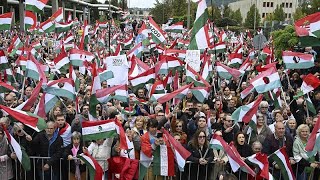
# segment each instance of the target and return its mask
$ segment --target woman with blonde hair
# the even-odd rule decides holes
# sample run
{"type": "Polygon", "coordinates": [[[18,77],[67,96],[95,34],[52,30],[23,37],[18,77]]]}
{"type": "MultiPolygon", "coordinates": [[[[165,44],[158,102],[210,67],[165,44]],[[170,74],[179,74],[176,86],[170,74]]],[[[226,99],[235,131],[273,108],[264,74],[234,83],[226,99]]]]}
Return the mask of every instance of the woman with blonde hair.
{"type": "Polygon", "coordinates": [[[316,171],[319,171],[320,165],[319,167],[319,162],[316,162],[315,159],[319,159],[318,154],[314,157],[310,157],[307,155],[307,151],[305,149],[310,133],[310,130],[307,124],[302,124],[298,126],[297,131],[297,135],[294,141],[293,146],[293,153],[294,159],[297,163],[297,179],[300,180],[308,179],[309,178],[307,177],[311,175],[307,172],[310,172],[312,168],[316,171]]]}
{"type": "Polygon", "coordinates": [[[131,129],[140,136],[141,136],[147,132],[146,125],[146,118],[142,116],[137,116],[134,123],[134,127],[131,129]]]}

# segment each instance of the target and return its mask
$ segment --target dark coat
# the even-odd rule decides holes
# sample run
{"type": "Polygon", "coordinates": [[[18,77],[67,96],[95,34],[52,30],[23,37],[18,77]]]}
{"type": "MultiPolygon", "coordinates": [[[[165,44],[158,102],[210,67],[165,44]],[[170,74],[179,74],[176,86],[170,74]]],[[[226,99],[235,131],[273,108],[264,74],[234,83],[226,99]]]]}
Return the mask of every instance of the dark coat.
{"type": "Polygon", "coordinates": [[[209,179],[212,168],[213,155],[213,153],[212,149],[204,148],[201,150],[192,146],[193,145],[189,145],[187,149],[191,152],[191,155],[187,160],[192,162],[190,166],[190,164],[185,166],[185,174],[189,176],[190,176],[190,180],[194,180],[201,179],[205,180],[206,178],[207,180],[209,179]],[[208,161],[208,164],[206,165],[200,165],[199,163],[199,159],[203,156],[205,155],[206,152],[206,155],[204,158],[208,161]],[[189,170],[190,168],[190,172],[189,174],[189,170]],[[200,153],[201,151],[201,155],[200,153]]]}
{"type": "Polygon", "coordinates": [[[37,163],[38,167],[42,167],[44,165],[47,164],[53,168],[53,169],[58,170],[59,168],[59,161],[62,156],[63,145],[63,141],[56,131],[54,135],[51,139],[49,143],[49,141],[45,132],[41,132],[33,139],[32,144],[32,149],[35,155],[41,157],[51,157],[48,159],[44,159],[43,164],[42,166],[42,164],[41,160],[38,160],[37,163]]]}

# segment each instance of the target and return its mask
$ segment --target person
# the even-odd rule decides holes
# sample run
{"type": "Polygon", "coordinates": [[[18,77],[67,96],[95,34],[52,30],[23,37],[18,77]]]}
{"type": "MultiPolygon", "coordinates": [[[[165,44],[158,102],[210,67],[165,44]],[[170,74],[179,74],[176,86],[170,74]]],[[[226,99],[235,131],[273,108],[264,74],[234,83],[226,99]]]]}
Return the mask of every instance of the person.
{"type": "Polygon", "coordinates": [[[307,155],[307,151],[305,149],[310,133],[310,130],[307,124],[301,124],[297,129],[297,135],[294,141],[293,146],[293,155],[294,159],[297,163],[297,179],[300,180],[309,179],[310,175],[311,168],[320,168],[320,164],[319,163],[315,161],[315,157],[311,157],[311,158],[307,155]]]}
{"type": "Polygon", "coordinates": [[[249,135],[249,144],[251,144],[256,141],[260,141],[258,142],[263,143],[267,135],[272,134],[271,130],[270,129],[265,123],[265,115],[264,117],[261,113],[257,113],[257,122],[256,127],[257,128],[253,129],[249,126],[246,126],[243,133],[248,134],[250,128],[251,129],[252,129],[251,133],[249,135]]]}
{"type": "Polygon", "coordinates": [[[63,155],[64,159],[68,160],[68,173],[69,171],[68,180],[70,177],[70,180],[85,180],[86,178],[86,168],[85,163],[75,157],[80,154],[83,153],[83,146],[81,140],[81,135],[79,132],[75,131],[72,133],[71,140],[72,138],[71,144],[67,145],[65,148],[63,155]]]}
{"type": "Polygon", "coordinates": [[[265,124],[269,125],[273,123],[274,121],[272,114],[268,109],[269,109],[269,105],[267,101],[262,101],[259,106],[259,113],[260,113],[264,116],[265,124]]]}
{"type": "MultiPolygon", "coordinates": [[[[161,153],[159,148],[167,148],[168,165],[170,164],[174,164],[174,155],[172,150],[166,138],[166,137],[163,136],[161,132],[157,130],[158,126],[158,121],[152,118],[148,120],[147,124],[147,128],[148,132],[141,136],[140,140],[141,144],[141,153],[149,159],[154,158],[152,159],[157,159],[161,153]]],[[[163,176],[160,176],[160,172],[155,170],[161,167],[160,161],[153,161],[153,167],[148,169],[147,174],[147,179],[151,180],[156,179],[163,179],[163,176]]],[[[174,176],[174,168],[169,168],[168,171],[168,176],[174,176]]],[[[142,160],[141,157],[140,160],[142,160]]],[[[169,167],[164,167],[167,168],[169,167]]]]}
{"type": "Polygon", "coordinates": [[[294,118],[290,118],[286,123],[286,133],[290,135],[292,138],[293,139],[295,138],[297,133],[296,132],[297,124],[295,119],[294,118]]]}
{"type": "Polygon", "coordinates": [[[258,153],[262,151],[262,146],[261,142],[257,141],[256,141],[252,143],[252,150],[254,154],[258,153]]]}
{"type": "Polygon", "coordinates": [[[8,180],[12,179],[14,176],[13,174],[12,159],[15,158],[15,154],[11,152],[8,142],[6,139],[2,126],[0,126],[0,173],[1,179],[8,180]]]}
{"type": "Polygon", "coordinates": [[[234,122],[233,118],[232,120],[231,114],[226,114],[223,121],[223,125],[221,129],[222,133],[222,136],[224,140],[228,143],[229,143],[235,139],[235,137],[239,130],[239,128],[238,126],[233,124],[234,122]]]}
{"type": "Polygon", "coordinates": [[[67,123],[65,119],[65,115],[61,113],[60,113],[56,115],[56,119],[55,121],[56,123],[58,128],[59,134],[63,140],[63,146],[65,147],[71,143],[71,134],[72,136],[71,130],[71,126],[67,123]]]}
{"type": "Polygon", "coordinates": [[[60,176],[59,172],[59,161],[62,156],[63,140],[56,129],[55,122],[51,121],[47,121],[47,127],[45,131],[41,132],[38,134],[36,136],[32,141],[32,149],[36,156],[43,157],[49,157],[49,159],[44,158],[44,159],[40,158],[37,162],[36,166],[38,173],[38,177],[42,180],[58,180],[60,176]]]}
{"type": "Polygon", "coordinates": [[[111,157],[111,151],[113,140],[115,138],[107,138],[105,139],[99,139],[94,142],[91,142],[88,148],[85,148],[84,152],[85,152],[89,153],[92,157],[96,159],[99,164],[102,168],[104,172],[104,176],[106,180],[108,176],[108,165],[109,165],[107,160],[111,157]]]}
{"type": "Polygon", "coordinates": [[[141,136],[147,132],[146,127],[146,121],[145,117],[141,116],[139,116],[135,118],[134,127],[131,129],[140,136],[141,136]]]}
{"type": "Polygon", "coordinates": [[[206,131],[204,130],[198,130],[194,135],[187,148],[191,153],[191,156],[186,160],[193,162],[190,166],[192,167],[185,167],[187,168],[187,172],[190,176],[190,180],[196,180],[200,178],[205,180],[209,180],[212,167],[211,168],[211,163],[213,160],[213,152],[209,147],[209,143],[207,139],[206,131]],[[192,171],[193,172],[188,172],[188,171],[192,171]]]}
{"type": "MultiPolygon", "coordinates": [[[[285,127],[283,123],[281,122],[277,122],[275,125],[275,131],[274,133],[267,136],[263,144],[262,154],[263,153],[270,155],[279,149],[279,148],[286,147],[286,152],[288,156],[290,159],[290,164],[295,164],[295,162],[293,158],[292,148],[293,144],[293,140],[290,136],[285,133],[285,127]]],[[[273,170],[274,172],[274,176],[279,177],[280,177],[280,169],[278,165],[272,160],[269,160],[269,165],[273,170]]]]}

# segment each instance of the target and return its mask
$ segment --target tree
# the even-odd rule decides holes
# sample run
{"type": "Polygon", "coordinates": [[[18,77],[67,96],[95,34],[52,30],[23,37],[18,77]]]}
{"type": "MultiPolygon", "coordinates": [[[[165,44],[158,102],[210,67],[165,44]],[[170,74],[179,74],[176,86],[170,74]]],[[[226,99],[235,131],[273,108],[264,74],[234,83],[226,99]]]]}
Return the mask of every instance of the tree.
{"type": "Polygon", "coordinates": [[[240,25],[241,25],[243,20],[240,9],[239,9],[235,11],[234,11],[231,16],[230,18],[232,19],[240,25]]]}
{"type": "Polygon", "coordinates": [[[210,20],[215,22],[216,21],[220,19],[221,17],[221,12],[219,8],[215,6],[210,6],[212,7],[208,7],[208,11],[209,17],[210,20]]]}
{"type": "Polygon", "coordinates": [[[306,16],[306,13],[304,13],[301,7],[298,7],[293,15],[294,20],[296,21],[306,16]]]}
{"type": "Polygon", "coordinates": [[[150,14],[152,15],[154,20],[159,24],[163,24],[167,22],[168,18],[172,17],[171,16],[171,3],[169,3],[169,0],[164,0],[163,4],[158,1],[156,1],[154,8],[151,9],[150,14]]]}
{"type": "MultiPolygon", "coordinates": [[[[111,0],[110,4],[111,2],[111,5],[117,6],[118,8],[119,5],[118,0],[111,0]]],[[[106,2],[107,2],[107,1],[106,0],[106,2]]]]}
{"type": "Polygon", "coordinates": [[[174,16],[185,16],[187,13],[187,2],[184,0],[173,0],[172,3],[172,10],[173,10],[171,15],[174,16]]]}
{"type": "Polygon", "coordinates": [[[229,17],[230,18],[233,14],[234,13],[230,7],[229,6],[225,6],[225,8],[223,10],[223,17],[229,17]]]}
{"type": "Polygon", "coordinates": [[[255,25],[257,27],[259,25],[261,18],[258,10],[255,5],[254,3],[250,8],[250,9],[247,14],[247,16],[245,20],[244,26],[248,28],[253,28],[254,26],[254,22],[256,22],[255,25]],[[256,13],[256,21],[254,20],[255,16],[255,11],[256,13]]]}
{"type": "Polygon", "coordinates": [[[289,25],[284,28],[286,29],[276,30],[278,31],[273,31],[271,34],[273,38],[273,45],[275,48],[275,56],[279,59],[283,58],[282,57],[282,54],[281,56],[283,50],[292,49],[293,49],[293,47],[298,45],[299,40],[297,36],[296,35],[294,26],[290,25],[289,25]]]}
{"type": "Polygon", "coordinates": [[[274,19],[272,20],[280,21],[284,21],[285,19],[285,13],[282,7],[282,6],[277,5],[275,10],[274,11],[273,15],[274,13],[274,19]]]}
{"type": "Polygon", "coordinates": [[[128,3],[127,5],[127,0],[120,0],[119,3],[119,8],[120,6],[123,10],[128,9],[128,5],[127,7],[128,3]]]}

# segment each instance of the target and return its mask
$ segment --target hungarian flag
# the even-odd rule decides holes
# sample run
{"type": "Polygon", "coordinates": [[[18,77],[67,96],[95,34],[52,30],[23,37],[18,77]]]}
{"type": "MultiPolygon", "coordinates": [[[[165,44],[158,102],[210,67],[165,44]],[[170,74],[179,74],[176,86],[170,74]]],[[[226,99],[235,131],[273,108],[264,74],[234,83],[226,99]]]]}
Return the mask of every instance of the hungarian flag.
{"type": "Polygon", "coordinates": [[[295,24],[296,33],[299,37],[310,36],[311,36],[319,38],[320,36],[320,12],[319,12],[312,14],[305,17],[296,21],[295,24]]]}
{"type": "Polygon", "coordinates": [[[87,22],[85,19],[84,23],[83,28],[82,27],[83,31],[80,42],[79,49],[84,50],[86,46],[89,42],[89,30],[90,26],[86,24],[88,23],[87,22]]]}
{"type": "Polygon", "coordinates": [[[296,98],[303,95],[308,93],[312,91],[317,88],[320,84],[320,80],[315,76],[313,74],[309,74],[303,78],[303,82],[301,86],[300,90],[295,97],[296,98]]]}
{"type": "Polygon", "coordinates": [[[97,21],[96,24],[98,24],[98,27],[102,29],[107,29],[108,27],[108,22],[104,21],[104,22],[97,21]]]}
{"type": "Polygon", "coordinates": [[[125,85],[116,85],[118,86],[109,87],[111,88],[98,89],[96,92],[96,96],[97,100],[101,103],[105,103],[108,102],[113,99],[115,91],[120,87],[125,85]]]}
{"type": "Polygon", "coordinates": [[[44,83],[48,81],[47,80],[46,76],[44,72],[41,68],[41,64],[37,61],[31,53],[29,53],[28,56],[28,58],[26,66],[26,77],[29,77],[35,80],[38,80],[43,79],[44,83]]]}
{"type": "Polygon", "coordinates": [[[25,30],[30,29],[34,29],[36,26],[37,22],[37,18],[35,14],[33,12],[29,11],[25,11],[24,23],[25,25],[25,30]]]}
{"type": "Polygon", "coordinates": [[[306,69],[310,68],[314,66],[314,57],[312,54],[308,54],[296,52],[287,51],[283,51],[282,54],[282,58],[285,65],[286,69],[306,69]]]}
{"type": "Polygon", "coordinates": [[[142,53],[144,48],[142,44],[142,42],[141,42],[137,44],[131,49],[132,50],[127,51],[127,57],[131,58],[134,54],[137,58],[141,58],[142,57],[142,53]]]}
{"type": "Polygon", "coordinates": [[[71,64],[74,66],[79,66],[79,67],[83,66],[84,61],[92,62],[92,60],[96,57],[92,53],[87,51],[73,48],[74,49],[70,49],[70,52],[69,50],[71,64]]]}
{"type": "Polygon", "coordinates": [[[55,68],[57,71],[58,69],[60,73],[67,73],[65,72],[69,69],[70,63],[70,61],[68,56],[63,47],[59,55],[54,58],[54,62],[55,68]]]}
{"type": "Polygon", "coordinates": [[[0,79],[0,93],[10,92],[14,91],[12,92],[17,92],[17,90],[12,86],[4,82],[3,83],[0,79]]]}
{"type": "Polygon", "coordinates": [[[14,109],[26,111],[30,111],[30,110],[34,105],[36,101],[39,96],[40,91],[42,86],[42,82],[44,81],[40,80],[37,85],[33,90],[31,96],[24,102],[14,109]]]}
{"type": "Polygon", "coordinates": [[[165,55],[175,56],[181,59],[185,59],[186,55],[186,50],[180,49],[165,49],[163,53],[165,55]]]}
{"type": "Polygon", "coordinates": [[[55,31],[56,33],[67,32],[70,30],[71,30],[72,26],[73,26],[73,22],[65,23],[60,23],[56,22],[55,25],[55,31]]]}
{"type": "Polygon", "coordinates": [[[148,38],[148,35],[149,33],[145,22],[143,21],[141,26],[139,30],[135,39],[135,44],[137,44],[141,42],[143,44],[145,44],[145,42],[150,42],[148,38]]]}
{"type": "Polygon", "coordinates": [[[294,180],[296,179],[293,172],[288,156],[286,152],[286,147],[284,146],[269,156],[276,162],[280,169],[282,174],[282,178],[286,180],[294,180]]]}
{"type": "Polygon", "coordinates": [[[124,102],[128,102],[128,88],[126,84],[122,85],[117,85],[117,90],[116,88],[115,92],[113,96],[113,99],[120,100],[118,101],[124,102]]]}
{"type": "Polygon", "coordinates": [[[309,111],[313,114],[316,115],[317,113],[314,105],[309,96],[309,94],[305,94],[307,95],[304,95],[306,103],[306,106],[308,110],[309,111]]]}
{"type": "Polygon", "coordinates": [[[99,163],[98,163],[96,159],[95,159],[90,155],[87,153],[83,153],[77,156],[77,157],[83,161],[84,161],[89,171],[89,173],[90,179],[95,180],[104,180],[104,173],[102,168],[99,163]]]}
{"type": "Polygon", "coordinates": [[[104,70],[101,68],[99,68],[98,71],[99,72],[100,82],[106,81],[110,79],[114,78],[114,74],[113,73],[110,69],[106,69],[104,70]]]}
{"type": "Polygon", "coordinates": [[[167,55],[165,56],[168,67],[169,72],[171,70],[175,72],[177,72],[174,70],[177,70],[182,71],[183,67],[183,65],[186,63],[177,57],[171,55],[167,55]]]}
{"type": "Polygon", "coordinates": [[[204,49],[209,47],[210,43],[209,32],[209,28],[207,24],[208,18],[208,11],[207,7],[206,0],[200,0],[198,3],[198,4],[195,21],[194,20],[194,25],[192,29],[191,36],[190,44],[188,48],[191,50],[204,49]]]}
{"type": "Polygon", "coordinates": [[[134,55],[130,58],[132,59],[128,62],[131,62],[131,67],[128,73],[129,77],[135,77],[140,74],[148,70],[150,67],[134,55]]]}
{"type": "Polygon", "coordinates": [[[38,41],[36,41],[31,44],[29,45],[32,47],[36,50],[40,49],[42,46],[40,42],[38,41]]]}
{"type": "Polygon", "coordinates": [[[78,92],[80,84],[80,80],[79,79],[75,73],[72,65],[70,65],[69,68],[69,76],[68,77],[73,79],[75,86],[75,91],[78,92]]]}
{"type": "Polygon", "coordinates": [[[45,120],[31,113],[11,108],[1,105],[0,104],[0,109],[1,109],[4,115],[9,115],[16,120],[21,122],[22,123],[38,132],[39,132],[45,129],[47,125],[46,124],[45,120]]]}
{"type": "Polygon", "coordinates": [[[43,14],[43,10],[48,1],[49,0],[27,0],[25,1],[26,9],[27,10],[32,11],[36,13],[43,14]]]}
{"type": "Polygon", "coordinates": [[[16,37],[15,35],[11,41],[9,48],[7,50],[11,57],[12,56],[13,56],[19,48],[23,46],[23,44],[20,39],[19,36],[16,35],[16,37]]]}
{"type": "Polygon", "coordinates": [[[149,99],[152,101],[157,101],[157,102],[162,104],[163,103],[167,102],[174,98],[183,99],[186,95],[189,90],[193,84],[194,83],[190,83],[192,84],[186,85],[170,93],[164,94],[153,94],[151,98],[149,99]]]}
{"type": "Polygon", "coordinates": [[[149,16],[149,22],[147,24],[149,29],[150,29],[152,37],[152,40],[157,44],[164,43],[166,41],[165,32],[163,32],[163,31],[152,18],[153,17],[149,16]]]}
{"type": "Polygon", "coordinates": [[[306,150],[309,157],[312,157],[316,155],[320,150],[320,116],[319,116],[315,126],[314,127],[308,139],[307,146],[306,144],[305,150],[306,150]]]}
{"type": "Polygon", "coordinates": [[[98,121],[83,121],[82,124],[82,130],[83,140],[85,141],[89,141],[108,138],[114,137],[117,134],[116,127],[117,126],[115,122],[116,121],[108,120],[102,120],[98,121]]]}
{"type": "Polygon", "coordinates": [[[70,32],[64,39],[64,44],[73,43],[74,39],[74,37],[72,33],[70,32]]]}
{"type": "Polygon", "coordinates": [[[169,32],[178,33],[182,33],[182,32],[184,29],[182,20],[181,22],[176,22],[178,23],[173,24],[165,29],[165,31],[169,32]]]}
{"type": "Polygon", "coordinates": [[[156,75],[162,74],[163,75],[169,74],[168,73],[168,65],[165,57],[164,57],[160,55],[159,57],[159,61],[155,64],[155,71],[156,75]]]}
{"type": "Polygon", "coordinates": [[[61,7],[59,7],[57,11],[49,18],[52,22],[60,22],[64,20],[63,13],[63,8],[61,7]]]}
{"type": "Polygon", "coordinates": [[[242,54],[238,53],[232,53],[228,55],[228,66],[233,67],[239,68],[242,63],[242,54]]]}
{"type": "Polygon", "coordinates": [[[217,72],[220,77],[224,79],[231,79],[232,77],[237,78],[238,78],[244,75],[245,72],[243,71],[232,68],[229,67],[217,61],[216,64],[217,72]]]}
{"type": "Polygon", "coordinates": [[[154,83],[155,77],[155,68],[150,68],[150,69],[142,73],[135,77],[129,77],[129,80],[131,83],[133,90],[134,91],[139,90],[137,89],[142,88],[146,85],[144,84],[154,83]]]}
{"type": "Polygon", "coordinates": [[[4,51],[2,50],[0,50],[0,70],[6,69],[10,67],[8,61],[7,57],[4,51]]]}
{"type": "Polygon", "coordinates": [[[194,96],[198,101],[203,103],[205,100],[206,99],[208,98],[210,91],[210,87],[194,87],[190,89],[192,93],[194,96]]]}
{"type": "Polygon", "coordinates": [[[130,48],[133,42],[133,36],[132,33],[129,37],[122,42],[123,46],[123,48],[128,49],[130,48]]]}
{"type": "Polygon", "coordinates": [[[52,80],[54,81],[49,81],[46,88],[45,89],[46,93],[54,95],[60,97],[64,97],[73,100],[75,100],[75,91],[74,82],[72,78],[62,78],[64,79],[52,80]]]}
{"type": "Polygon", "coordinates": [[[96,94],[97,90],[101,89],[101,83],[100,78],[97,71],[96,65],[94,62],[92,65],[92,76],[93,80],[91,90],[91,94],[89,104],[89,119],[95,119],[97,116],[96,105],[100,104],[99,103],[98,98],[97,100],[96,94]]]}
{"type": "Polygon", "coordinates": [[[257,175],[257,177],[260,177],[269,180],[273,180],[273,178],[269,171],[269,163],[268,158],[266,154],[258,153],[257,154],[253,154],[253,155],[248,157],[247,160],[256,165],[259,166],[260,170],[260,171],[257,175]]]}
{"type": "Polygon", "coordinates": [[[45,33],[49,33],[54,31],[55,29],[55,23],[53,22],[49,19],[45,21],[40,24],[39,28],[43,30],[45,33]]]}
{"type": "Polygon", "coordinates": [[[0,14],[0,30],[10,30],[11,28],[12,19],[13,15],[13,12],[9,12],[9,13],[0,14]]]}
{"type": "Polygon", "coordinates": [[[257,174],[241,159],[241,157],[234,146],[233,145],[233,144],[228,145],[223,139],[222,137],[216,134],[214,134],[210,141],[210,146],[212,149],[216,149],[223,150],[225,151],[228,157],[229,161],[231,167],[233,172],[239,171],[238,170],[239,168],[243,171],[254,176],[257,174]]]}
{"type": "Polygon", "coordinates": [[[259,93],[263,93],[274,89],[282,86],[281,84],[280,77],[276,69],[274,68],[269,68],[268,70],[264,71],[261,73],[256,77],[251,80],[250,79],[250,84],[252,84],[257,92],[259,93]]]}
{"type": "Polygon", "coordinates": [[[193,82],[196,87],[202,86],[203,87],[210,87],[210,84],[197,72],[190,66],[187,63],[186,74],[186,81],[187,83],[191,83],[193,82]]]}
{"type": "Polygon", "coordinates": [[[176,162],[178,166],[179,170],[183,172],[186,161],[186,159],[192,154],[187,150],[178,142],[171,136],[167,130],[163,129],[163,132],[167,139],[173,149],[175,157],[176,162]]]}
{"type": "Polygon", "coordinates": [[[213,44],[208,47],[208,53],[211,54],[215,54],[222,53],[226,52],[226,46],[225,42],[218,42],[220,43],[213,44]]]}
{"type": "Polygon", "coordinates": [[[249,56],[246,58],[246,59],[239,68],[239,70],[246,71],[250,71],[252,66],[252,61],[249,56]]]}
{"type": "Polygon", "coordinates": [[[257,112],[260,104],[263,98],[263,96],[264,95],[260,94],[257,99],[249,104],[241,106],[235,110],[232,114],[232,119],[236,121],[236,122],[240,122],[249,123],[253,117],[257,112]]]}
{"type": "Polygon", "coordinates": [[[13,150],[22,166],[25,171],[29,171],[31,168],[30,158],[29,157],[25,151],[25,148],[20,146],[20,145],[8,131],[4,125],[2,123],[1,125],[4,131],[5,135],[13,150]]]}
{"type": "Polygon", "coordinates": [[[159,80],[156,80],[154,84],[153,84],[149,87],[147,88],[149,92],[149,97],[150,97],[154,94],[161,94],[165,93],[165,88],[164,83],[163,81],[158,79],[159,80]]]}

